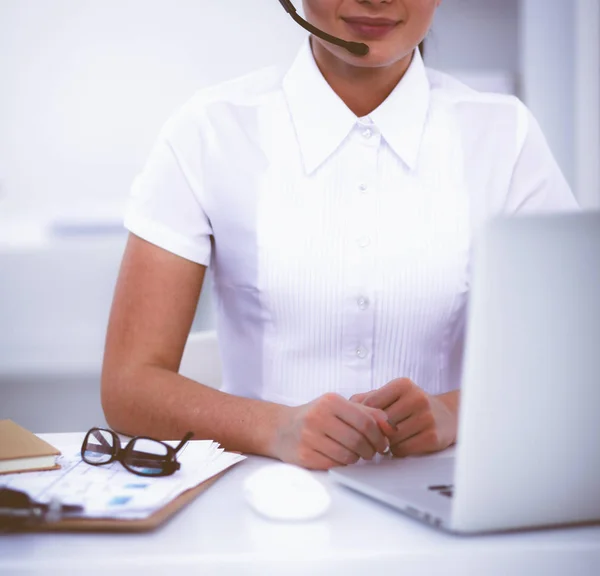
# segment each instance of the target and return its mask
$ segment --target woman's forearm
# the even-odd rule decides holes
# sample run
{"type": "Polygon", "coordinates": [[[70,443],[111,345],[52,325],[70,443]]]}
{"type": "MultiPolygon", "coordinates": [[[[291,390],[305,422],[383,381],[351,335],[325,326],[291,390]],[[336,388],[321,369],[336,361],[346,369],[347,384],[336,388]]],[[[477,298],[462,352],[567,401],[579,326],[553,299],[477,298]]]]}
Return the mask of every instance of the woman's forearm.
{"type": "Polygon", "coordinates": [[[210,439],[218,441],[226,450],[271,456],[276,432],[288,408],[277,404],[233,396],[197,383],[176,373],[154,366],[140,366],[117,378],[104,375],[102,385],[102,404],[108,424],[117,431],[129,435],[145,435],[161,439],[179,440],[189,431],[194,432],[194,439],[210,439]]]}

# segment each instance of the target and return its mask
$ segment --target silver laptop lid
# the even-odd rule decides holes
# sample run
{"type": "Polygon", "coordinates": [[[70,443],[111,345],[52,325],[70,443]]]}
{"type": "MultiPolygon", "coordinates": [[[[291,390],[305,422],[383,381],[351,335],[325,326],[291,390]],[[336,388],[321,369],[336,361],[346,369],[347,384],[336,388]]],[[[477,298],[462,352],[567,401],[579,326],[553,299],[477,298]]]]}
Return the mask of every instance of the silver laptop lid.
{"type": "Polygon", "coordinates": [[[451,528],[465,532],[600,520],[600,213],[498,219],[490,224],[476,246],[465,355],[451,528]]]}

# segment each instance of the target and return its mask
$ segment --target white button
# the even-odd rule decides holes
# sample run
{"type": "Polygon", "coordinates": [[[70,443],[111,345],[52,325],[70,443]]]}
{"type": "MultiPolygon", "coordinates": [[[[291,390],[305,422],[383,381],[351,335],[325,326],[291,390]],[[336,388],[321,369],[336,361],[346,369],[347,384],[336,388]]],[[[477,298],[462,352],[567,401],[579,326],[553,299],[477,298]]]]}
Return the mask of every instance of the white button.
{"type": "Polygon", "coordinates": [[[357,301],[357,304],[360,310],[365,310],[368,308],[370,303],[368,299],[364,297],[359,297],[357,301]]]}
{"type": "Polygon", "coordinates": [[[368,191],[368,185],[365,183],[361,183],[359,186],[359,190],[364,193],[368,191]]]}
{"type": "Polygon", "coordinates": [[[372,134],[372,130],[370,128],[366,128],[363,132],[362,134],[365,139],[367,139],[371,138],[372,134]]]}
{"type": "Polygon", "coordinates": [[[357,242],[360,247],[364,248],[370,245],[371,241],[370,237],[366,236],[365,236],[358,239],[357,242]]]}
{"type": "Polygon", "coordinates": [[[366,349],[362,347],[358,347],[356,351],[356,356],[361,359],[363,359],[367,357],[368,353],[366,349]]]}

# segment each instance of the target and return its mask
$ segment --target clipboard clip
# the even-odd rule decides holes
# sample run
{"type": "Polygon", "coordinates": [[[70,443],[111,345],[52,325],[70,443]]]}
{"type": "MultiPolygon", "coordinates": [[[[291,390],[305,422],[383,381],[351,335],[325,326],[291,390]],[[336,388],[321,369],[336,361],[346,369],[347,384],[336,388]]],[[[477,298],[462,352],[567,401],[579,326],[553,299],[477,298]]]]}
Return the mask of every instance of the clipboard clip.
{"type": "Polygon", "coordinates": [[[25,492],[4,487],[0,487],[0,531],[18,530],[55,522],[66,518],[79,516],[84,510],[83,506],[63,504],[57,499],[52,499],[48,504],[35,501],[25,492]]]}

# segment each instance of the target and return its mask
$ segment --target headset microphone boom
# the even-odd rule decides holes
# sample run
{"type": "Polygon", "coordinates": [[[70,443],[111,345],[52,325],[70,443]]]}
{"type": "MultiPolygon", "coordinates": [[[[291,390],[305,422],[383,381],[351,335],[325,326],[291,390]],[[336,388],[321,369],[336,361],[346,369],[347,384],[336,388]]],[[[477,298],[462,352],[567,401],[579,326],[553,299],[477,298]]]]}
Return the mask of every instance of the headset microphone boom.
{"type": "Polygon", "coordinates": [[[302,27],[314,35],[326,41],[344,48],[354,55],[359,56],[363,56],[367,55],[369,51],[369,47],[365,43],[349,42],[330,35],[317,28],[299,16],[291,0],[279,0],[280,3],[292,18],[302,27]]]}

